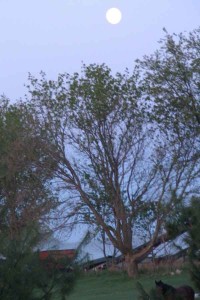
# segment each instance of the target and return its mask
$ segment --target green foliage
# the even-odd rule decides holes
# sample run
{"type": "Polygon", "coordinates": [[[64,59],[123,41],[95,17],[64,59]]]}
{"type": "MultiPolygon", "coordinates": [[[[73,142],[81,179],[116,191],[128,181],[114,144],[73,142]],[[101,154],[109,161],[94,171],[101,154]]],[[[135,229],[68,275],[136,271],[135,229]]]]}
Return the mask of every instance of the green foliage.
{"type": "Polygon", "coordinates": [[[200,288],[200,264],[199,266],[200,260],[200,237],[199,233],[200,223],[200,198],[193,198],[187,212],[190,223],[190,226],[188,232],[188,237],[186,240],[189,246],[189,250],[190,268],[191,277],[195,285],[199,290],[200,288]]]}
{"type": "Polygon", "coordinates": [[[173,239],[185,232],[187,232],[191,225],[190,214],[190,208],[182,203],[181,205],[177,205],[177,207],[175,207],[174,213],[174,217],[172,218],[166,222],[166,228],[169,235],[171,239],[173,239]]]}
{"type": "Polygon", "coordinates": [[[164,28],[165,36],[160,42],[161,46],[152,56],[145,56],[143,60],[138,61],[138,68],[140,69],[142,80],[142,88],[144,95],[146,108],[148,109],[150,118],[152,118],[159,123],[163,130],[169,130],[180,137],[181,135],[199,133],[200,115],[199,95],[200,55],[200,27],[188,34],[182,33],[178,35],[176,34],[169,34],[164,28]]]}
{"type": "Polygon", "coordinates": [[[70,268],[73,264],[71,260],[67,259],[57,259],[49,257],[48,260],[44,262],[39,259],[39,253],[35,249],[40,238],[37,226],[31,225],[20,231],[17,236],[10,237],[4,229],[4,235],[1,231],[0,238],[0,251],[1,255],[0,266],[0,298],[6,300],[25,300],[30,299],[40,300],[44,299],[49,300],[54,299],[56,294],[57,299],[66,299],[65,297],[70,293],[74,285],[75,279],[76,278],[74,270],[70,268]]]}
{"type": "MultiPolygon", "coordinates": [[[[20,226],[23,226],[33,220],[38,220],[43,217],[57,206],[57,196],[52,187],[52,181],[54,168],[53,163],[48,161],[48,154],[46,150],[47,141],[43,139],[41,132],[36,121],[29,110],[28,105],[21,103],[11,105],[7,99],[0,98],[0,209],[6,209],[7,216],[6,221],[9,226],[10,230],[17,231],[20,226]],[[51,166],[48,170],[43,167],[47,162],[51,166]]],[[[48,142],[48,149],[52,144],[48,142]]]]}
{"type": "MultiPolygon", "coordinates": [[[[8,231],[4,229],[0,236],[0,251],[2,258],[0,264],[0,295],[1,299],[21,299],[23,300],[28,299],[32,299],[32,294],[35,287],[35,281],[33,280],[35,273],[35,269],[38,264],[38,253],[33,253],[32,248],[38,240],[38,235],[35,230],[37,228],[30,230],[25,230],[21,231],[20,235],[14,237],[10,237],[8,231]]],[[[40,272],[37,272],[37,277],[39,277],[40,272]]]]}
{"type": "Polygon", "coordinates": [[[190,266],[190,271],[191,277],[197,288],[200,289],[200,269],[199,265],[200,259],[200,238],[199,234],[200,222],[200,198],[196,197],[192,197],[190,203],[186,206],[182,206],[182,207],[177,214],[176,218],[175,218],[170,222],[167,225],[168,232],[172,239],[183,232],[186,232],[185,242],[187,243],[188,247],[188,251],[190,266]]]}
{"type": "Polygon", "coordinates": [[[36,284],[33,295],[38,295],[38,299],[47,299],[52,300],[56,298],[61,300],[66,299],[73,289],[78,273],[75,265],[71,259],[67,258],[57,258],[49,256],[45,261],[44,260],[41,264],[40,260],[37,266],[36,264],[35,281],[36,284]]]}

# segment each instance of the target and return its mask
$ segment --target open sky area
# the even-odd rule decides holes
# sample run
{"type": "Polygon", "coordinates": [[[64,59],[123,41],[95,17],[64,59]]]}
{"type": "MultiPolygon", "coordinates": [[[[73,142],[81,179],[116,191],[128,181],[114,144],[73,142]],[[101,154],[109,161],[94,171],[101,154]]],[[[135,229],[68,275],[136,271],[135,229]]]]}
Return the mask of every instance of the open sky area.
{"type": "Polygon", "coordinates": [[[0,95],[4,94],[14,101],[24,95],[26,91],[24,86],[27,82],[28,72],[38,77],[41,70],[45,72],[48,78],[56,79],[58,73],[80,71],[81,63],[106,63],[114,71],[122,71],[127,67],[132,70],[135,58],[140,58],[145,54],[149,54],[159,47],[157,42],[163,35],[163,26],[167,29],[169,33],[187,31],[191,31],[199,26],[200,14],[200,0],[194,0],[41,0],[0,0],[0,95]],[[105,16],[107,10],[112,7],[118,7],[122,13],[122,21],[115,26],[108,23],[105,16]]]}

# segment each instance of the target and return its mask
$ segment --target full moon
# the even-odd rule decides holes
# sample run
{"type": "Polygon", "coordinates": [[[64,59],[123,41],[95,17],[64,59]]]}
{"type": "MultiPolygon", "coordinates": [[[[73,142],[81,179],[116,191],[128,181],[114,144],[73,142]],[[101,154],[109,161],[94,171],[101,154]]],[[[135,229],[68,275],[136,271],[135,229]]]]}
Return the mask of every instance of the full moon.
{"type": "Polygon", "coordinates": [[[106,14],[106,18],[108,22],[114,25],[119,23],[121,20],[122,16],[121,11],[117,8],[111,8],[107,10],[106,14]]]}

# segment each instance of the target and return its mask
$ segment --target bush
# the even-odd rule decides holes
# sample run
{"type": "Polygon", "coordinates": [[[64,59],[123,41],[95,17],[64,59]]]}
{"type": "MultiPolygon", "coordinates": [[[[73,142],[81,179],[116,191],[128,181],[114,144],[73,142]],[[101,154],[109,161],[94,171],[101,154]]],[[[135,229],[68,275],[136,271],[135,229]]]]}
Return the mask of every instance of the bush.
{"type": "Polygon", "coordinates": [[[65,296],[69,294],[75,284],[76,273],[69,265],[73,263],[68,259],[57,260],[50,257],[48,260],[48,264],[43,262],[39,258],[39,253],[33,251],[33,247],[38,239],[37,233],[34,228],[25,228],[16,236],[11,238],[1,233],[0,236],[0,251],[1,255],[0,266],[0,299],[7,300],[23,300],[32,299],[36,300],[43,299],[48,300],[53,299],[56,293],[56,299],[65,299],[65,296]]]}

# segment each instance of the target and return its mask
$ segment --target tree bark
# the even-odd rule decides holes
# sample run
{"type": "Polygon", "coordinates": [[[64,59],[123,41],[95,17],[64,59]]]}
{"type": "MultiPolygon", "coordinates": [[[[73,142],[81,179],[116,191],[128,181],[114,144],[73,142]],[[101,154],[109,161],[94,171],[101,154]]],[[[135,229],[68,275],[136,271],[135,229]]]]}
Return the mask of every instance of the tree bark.
{"type": "Polygon", "coordinates": [[[126,254],[125,257],[125,265],[126,271],[129,277],[132,278],[137,278],[139,274],[138,266],[138,262],[137,262],[132,254],[126,254]]]}

